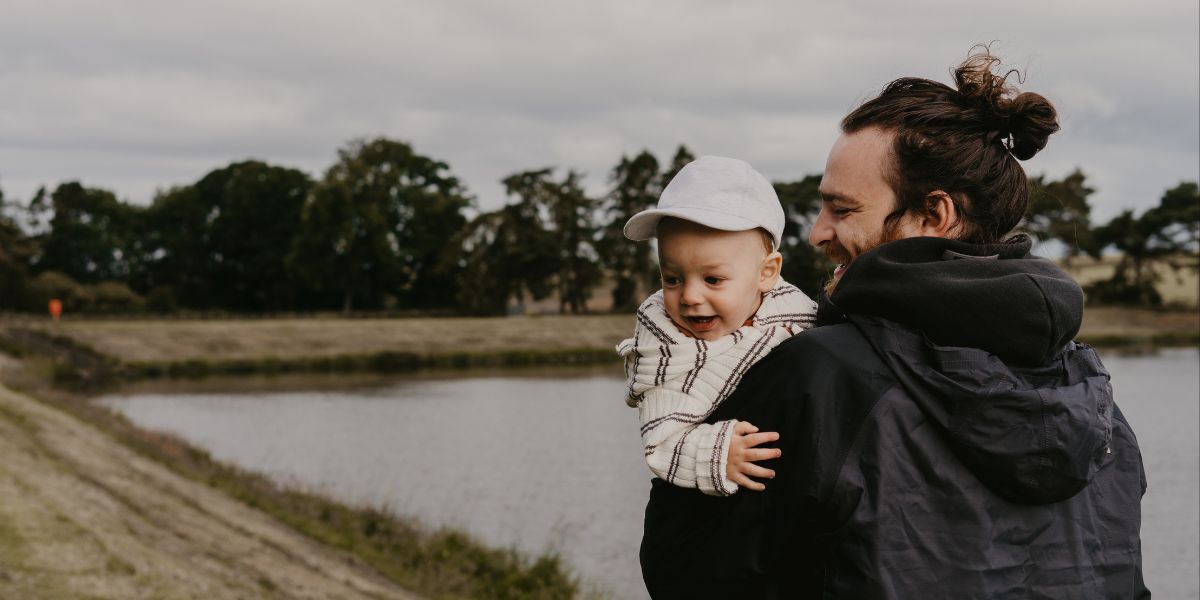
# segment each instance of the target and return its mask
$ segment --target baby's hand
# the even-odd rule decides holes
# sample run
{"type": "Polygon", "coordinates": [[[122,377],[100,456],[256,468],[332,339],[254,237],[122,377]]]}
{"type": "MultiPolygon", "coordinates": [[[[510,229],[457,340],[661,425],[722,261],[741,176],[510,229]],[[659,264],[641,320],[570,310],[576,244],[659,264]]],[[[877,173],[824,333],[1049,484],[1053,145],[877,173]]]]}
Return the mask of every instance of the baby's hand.
{"type": "Polygon", "coordinates": [[[758,428],[748,422],[738,420],[733,429],[733,436],[730,443],[727,465],[727,478],[742,487],[756,491],[765,490],[765,485],[750,479],[750,475],[771,480],[775,475],[774,471],[754,464],[754,461],[766,460],[781,457],[781,450],[773,448],[754,448],[761,444],[777,441],[780,435],[775,432],[758,432],[758,428]]]}

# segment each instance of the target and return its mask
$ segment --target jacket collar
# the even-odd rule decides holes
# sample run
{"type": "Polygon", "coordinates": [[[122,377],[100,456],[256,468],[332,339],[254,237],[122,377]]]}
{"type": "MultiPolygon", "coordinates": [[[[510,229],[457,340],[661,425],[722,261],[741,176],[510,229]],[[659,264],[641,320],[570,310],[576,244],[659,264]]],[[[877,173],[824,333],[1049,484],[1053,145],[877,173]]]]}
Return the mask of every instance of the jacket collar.
{"type": "Polygon", "coordinates": [[[848,315],[872,315],[913,327],[939,345],[978,348],[993,353],[1005,361],[1021,365],[1041,364],[1060,353],[1078,332],[1082,317],[1083,293],[1076,283],[1052,262],[1030,255],[1031,241],[1028,236],[1019,235],[997,244],[974,244],[942,238],[918,237],[889,242],[860,255],[847,269],[831,295],[822,293],[819,303],[818,325],[844,321],[848,315]]]}

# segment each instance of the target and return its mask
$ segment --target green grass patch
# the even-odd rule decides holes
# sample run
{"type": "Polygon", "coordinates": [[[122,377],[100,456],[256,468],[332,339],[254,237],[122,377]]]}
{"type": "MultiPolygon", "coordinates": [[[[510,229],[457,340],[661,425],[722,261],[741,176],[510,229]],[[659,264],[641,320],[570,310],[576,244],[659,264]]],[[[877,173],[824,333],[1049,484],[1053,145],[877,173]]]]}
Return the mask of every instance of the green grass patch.
{"type": "Polygon", "coordinates": [[[107,572],[127,576],[131,576],[136,574],[136,569],[128,562],[114,555],[110,555],[106,561],[105,567],[107,572]]]}
{"type": "Polygon", "coordinates": [[[28,550],[27,542],[17,529],[11,518],[0,512],[0,567],[7,569],[19,568],[23,563],[28,550]]]}
{"type": "MultiPolygon", "coordinates": [[[[559,599],[580,597],[579,583],[555,553],[531,557],[510,548],[501,549],[486,546],[462,532],[450,530],[430,530],[419,523],[376,508],[349,506],[310,492],[281,487],[264,476],[216,461],[207,453],[169,435],[140,429],[123,417],[86,399],[83,395],[49,385],[44,379],[35,388],[21,391],[59,407],[100,428],[116,440],[188,478],[200,481],[268,514],[325,545],[344,551],[384,576],[413,591],[434,599],[559,599]]],[[[0,519],[0,553],[5,552],[6,529],[0,519]]],[[[272,583],[263,579],[259,584],[269,592],[272,583]]],[[[124,565],[111,563],[110,568],[124,571],[124,565]]],[[[16,549],[16,540],[8,545],[16,549]]]]}
{"type": "Polygon", "coordinates": [[[382,352],[370,354],[296,358],[265,357],[260,359],[204,360],[195,359],[175,362],[143,362],[123,364],[118,370],[122,378],[194,378],[219,375],[241,375],[307,373],[400,373],[434,369],[461,369],[495,367],[514,367],[544,365],[576,365],[616,363],[620,360],[613,350],[605,348],[578,348],[540,351],[518,350],[491,352],[461,352],[434,354],[423,354],[404,352],[382,352]]]}
{"type": "Polygon", "coordinates": [[[277,587],[275,583],[265,576],[259,576],[258,581],[260,587],[267,591],[273,591],[277,589],[277,587]]]}
{"type": "Polygon", "coordinates": [[[8,421],[23,431],[30,433],[36,433],[38,429],[37,424],[32,421],[24,414],[14,410],[10,407],[0,404],[0,418],[8,421]]]}

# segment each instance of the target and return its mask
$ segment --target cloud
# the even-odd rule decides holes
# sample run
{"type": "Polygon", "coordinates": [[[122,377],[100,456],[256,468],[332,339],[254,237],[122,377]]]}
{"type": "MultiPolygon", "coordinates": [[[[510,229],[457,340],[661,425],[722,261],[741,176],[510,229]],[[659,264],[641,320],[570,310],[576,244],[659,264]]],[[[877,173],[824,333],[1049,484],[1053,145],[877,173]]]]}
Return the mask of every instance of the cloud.
{"type": "Polygon", "coordinates": [[[0,185],[10,197],[27,198],[37,186],[74,178],[112,189],[133,202],[148,202],[156,188],[188,182],[233,160],[254,157],[319,173],[333,161],[337,148],[354,137],[385,135],[412,142],[419,151],[449,163],[487,209],[505,201],[498,179],[515,171],[552,165],[586,172],[589,190],[604,191],[607,174],[622,154],[649,148],[665,160],[680,142],[696,152],[744,157],[773,178],[789,179],[820,171],[840,117],[892,78],[909,75],[948,80],[949,69],[976,43],[997,40],[994,50],[1026,75],[1024,88],[1046,94],[1059,108],[1065,128],[1027,168],[1057,177],[1078,165],[1097,180],[1098,217],[1128,206],[1144,207],[1177,180],[1199,177],[1197,5],[1177,2],[1010,2],[984,16],[957,3],[830,3],[690,1],[576,3],[544,0],[531,2],[231,1],[161,3],[135,0],[88,3],[19,0],[8,3],[0,31],[0,185]]]}

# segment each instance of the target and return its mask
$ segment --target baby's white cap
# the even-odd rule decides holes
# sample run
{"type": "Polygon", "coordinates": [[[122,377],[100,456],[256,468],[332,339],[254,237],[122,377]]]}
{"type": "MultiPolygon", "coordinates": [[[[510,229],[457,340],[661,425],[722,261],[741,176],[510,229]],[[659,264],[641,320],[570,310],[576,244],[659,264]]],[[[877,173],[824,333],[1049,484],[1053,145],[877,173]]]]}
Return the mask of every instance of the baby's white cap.
{"type": "Polygon", "coordinates": [[[785,220],[784,213],[774,188],[766,178],[745,162],[737,159],[713,156],[703,156],[684,166],[665,188],[660,197],[656,208],[643,211],[630,218],[623,230],[626,237],[637,242],[655,237],[657,224],[664,217],[672,217],[688,220],[717,230],[740,231],[762,227],[773,236],[775,250],[779,248],[785,220]]]}

